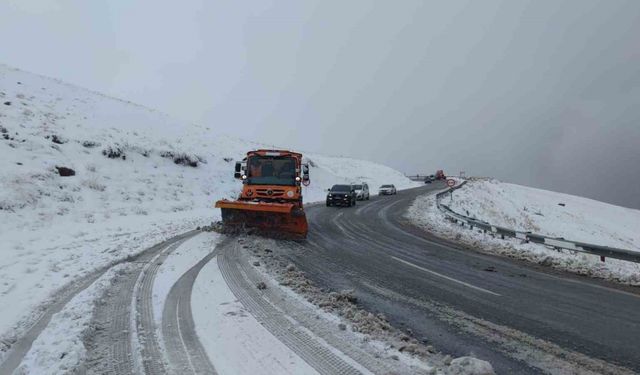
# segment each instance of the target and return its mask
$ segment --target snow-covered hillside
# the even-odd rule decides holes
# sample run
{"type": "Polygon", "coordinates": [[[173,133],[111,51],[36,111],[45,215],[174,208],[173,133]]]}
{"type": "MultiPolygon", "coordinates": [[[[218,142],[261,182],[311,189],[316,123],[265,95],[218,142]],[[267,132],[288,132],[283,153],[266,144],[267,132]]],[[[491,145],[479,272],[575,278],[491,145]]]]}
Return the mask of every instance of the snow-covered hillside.
{"type": "Polygon", "coordinates": [[[640,210],[631,209],[581,197],[492,180],[482,180],[469,183],[454,193],[455,197],[449,205],[454,211],[487,221],[493,224],[514,229],[585,242],[640,251],[640,210]]]}
{"type": "MultiPolygon", "coordinates": [[[[218,219],[220,213],[212,206],[216,199],[236,197],[240,185],[232,176],[234,161],[250,150],[264,145],[215,133],[215,123],[208,126],[181,123],[162,113],[53,80],[0,65],[0,227],[0,337],[8,337],[38,315],[32,313],[55,291],[88,272],[136,253],[175,234],[218,219]],[[71,168],[76,174],[64,177],[65,168],[71,168]]],[[[361,160],[306,154],[311,166],[311,186],[304,190],[306,203],[324,199],[325,189],[333,184],[365,180],[373,187],[392,182],[401,189],[415,185],[394,169],[361,160]]]]}
{"type": "MultiPolygon", "coordinates": [[[[442,200],[455,212],[504,227],[576,241],[640,251],[640,211],[613,205],[581,197],[502,182],[494,179],[472,180],[453,193],[453,199],[446,197],[442,200]]],[[[444,235],[464,241],[480,249],[502,253],[576,271],[580,273],[615,279],[634,284],[640,284],[640,265],[608,258],[603,264],[596,255],[561,253],[536,244],[524,244],[517,240],[498,240],[489,235],[468,230],[447,221],[435,205],[435,195],[418,197],[407,215],[419,224],[444,235]]]]}

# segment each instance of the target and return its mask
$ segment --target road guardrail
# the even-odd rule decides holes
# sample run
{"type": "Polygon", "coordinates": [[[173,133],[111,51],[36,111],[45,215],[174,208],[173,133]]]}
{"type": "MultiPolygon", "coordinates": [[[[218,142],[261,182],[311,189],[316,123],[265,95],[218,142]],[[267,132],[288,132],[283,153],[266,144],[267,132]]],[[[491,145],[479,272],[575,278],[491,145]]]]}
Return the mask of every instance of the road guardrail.
{"type": "Polygon", "coordinates": [[[457,223],[468,226],[472,230],[475,228],[498,235],[503,239],[507,237],[517,238],[527,242],[538,243],[559,250],[563,249],[575,252],[582,252],[600,256],[600,260],[604,262],[606,257],[638,263],[640,263],[640,252],[581,242],[568,240],[561,238],[556,238],[530,232],[524,232],[491,224],[487,222],[469,217],[455,212],[448,206],[440,201],[444,196],[465,185],[467,181],[463,181],[461,184],[436,194],[436,203],[439,210],[444,213],[447,218],[457,223]]]}

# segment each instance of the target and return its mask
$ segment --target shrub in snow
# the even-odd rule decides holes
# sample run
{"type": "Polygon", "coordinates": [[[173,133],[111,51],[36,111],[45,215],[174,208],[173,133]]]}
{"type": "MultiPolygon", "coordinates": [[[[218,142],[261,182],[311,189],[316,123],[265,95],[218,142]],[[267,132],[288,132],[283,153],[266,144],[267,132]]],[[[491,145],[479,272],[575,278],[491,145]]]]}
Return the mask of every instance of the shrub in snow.
{"type": "Polygon", "coordinates": [[[124,151],[120,146],[116,144],[116,145],[107,146],[106,148],[102,150],[102,154],[107,157],[111,159],[114,159],[121,158],[126,161],[126,155],[124,151]]]}
{"type": "Polygon", "coordinates": [[[67,142],[67,140],[57,135],[52,135],[51,137],[47,136],[44,138],[51,139],[52,142],[58,144],[63,144],[67,142]]]}
{"type": "MultiPolygon", "coordinates": [[[[64,192],[57,196],[57,199],[59,202],[74,203],[75,201],[74,197],[69,193],[64,192]]],[[[62,189],[62,185],[60,188],[62,189]]]]}
{"type": "Polygon", "coordinates": [[[164,158],[168,158],[173,160],[175,164],[193,167],[197,167],[199,162],[206,163],[205,159],[200,157],[196,155],[184,153],[180,152],[180,153],[169,151],[161,151],[160,156],[164,158]]]}
{"type": "MultiPolygon", "coordinates": [[[[82,141],[82,146],[88,148],[93,148],[101,145],[100,144],[100,143],[93,141],[86,140],[88,141],[82,141]]],[[[103,152],[104,154],[104,151],[103,152]]]]}
{"type": "Polygon", "coordinates": [[[83,185],[93,190],[97,191],[102,192],[106,190],[106,185],[103,184],[98,181],[97,178],[94,178],[83,181],[83,185]]]}
{"type": "Polygon", "coordinates": [[[148,211],[140,207],[135,207],[134,210],[134,214],[138,215],[142,215],[144,216],[148,215],[148,211]]]}

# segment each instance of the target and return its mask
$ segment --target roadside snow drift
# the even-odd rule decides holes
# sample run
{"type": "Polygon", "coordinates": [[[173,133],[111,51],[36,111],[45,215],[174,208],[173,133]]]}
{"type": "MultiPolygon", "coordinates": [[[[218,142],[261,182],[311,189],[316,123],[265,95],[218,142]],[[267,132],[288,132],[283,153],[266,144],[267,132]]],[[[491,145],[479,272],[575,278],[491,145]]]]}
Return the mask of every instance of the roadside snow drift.
{"type": "MultiPolygon", "coordinates": [[[[466,185],[454,191],[452,199],[444,196],[443,201],[455,212],[500,226],[576,241],[640,251],[640,211],[617,206],[581,197],[506,183],[493,179],[487,180],[470,180],[466,185]]],[[[526,243],[513,239],[501,240],[480,232],[468,230],[446,220],[443,214],[435,207],[435,195],[419,196],[406,215],[418,224],[442,235],[460,240],[480,249],[496,252],[586,274],[620,281],[631,284],[640,284],[640,265],[608,258],[605,263],[600,262],[599,257],[582,253],[559,252],[537,244],[526,243]]]]}
{"type": "Polygon", "coordinates": [[[448,206],[454,211],[498,225],[522,231],[526,231],[578,241],[633,250],[640,251],[640,210],[617,206],[586,198],[492,180],[472,181],[454,192],[454,198],[448,206]]]}
{"type": "MultiPolygon", "coordinates": [[[[37,317],[37,310],[53,293],[82,275],[131,255],[174,235],[218,219],[220,213],[212,207],[215,199],[235,197],[241,186],[232,178],[234,161],[243,157],[247,151],[264,145],[217,134],[214,125],[208,127],[178,122],[159,112],[50,79],[0,65],[0,235],[3,240],[0,248],[0,361],[3,350],[2,338],[9,342],[37,317]]],[[[311,165],[311,186],[304,190],[306,203],[324,199],[326,189],[333,184],[365,180],[373,187],[390,182],[401,188],[415,186],[399,172],[387,167],[360,160],[305,154],[311,165]]]]}

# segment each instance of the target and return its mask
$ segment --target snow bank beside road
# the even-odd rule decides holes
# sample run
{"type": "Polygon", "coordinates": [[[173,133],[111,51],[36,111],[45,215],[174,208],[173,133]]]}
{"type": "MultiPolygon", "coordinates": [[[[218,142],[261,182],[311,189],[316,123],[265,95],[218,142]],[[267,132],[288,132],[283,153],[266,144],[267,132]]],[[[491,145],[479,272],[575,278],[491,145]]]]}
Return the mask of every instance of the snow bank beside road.
{"type": "MultiPolygon", "coordinates": [[[[453,202],[446,196],[442,201],[456,212],[501,226],[579,241],[624,248],[640,252],[640,211],[616,206],[580,197],[500,182],[496,180],[473,180],[453,193],[453,202]]],[[[476,230],[469,230],[451,222],[437,209],[435,194],[417,197],[406,216],[417,224],[436,234],[462,242],[478,250],[510,256],[586,275],[613,280],[633,285],[640,285],[640,265],[608,258],[603,264],[597,256],[581,253],[572,254],[567,251],[559,252],[538,244],[524,243],[516,239],[502,240],[476,230]]]]}
{"type": "Polygon", "coordinates": [[[449,207],[456,212],[500,226],[571,240],[640,251],[640,210],[632,209],[613,205],[586,198],[492,180],[481,180],[470,182],[454,192],[454,201],[444,200],[449,207]]]}
{"type": "MultiPolygon", "coordinates": [[[[0,65],[0,235],[3,239],[0,250],[0,339],[18,335],[30,324],[37,308],[66,284],[103,266],[137,253],[154,244],[174,235],[218,219],[220,212],[212,207],[216,199],[236,197],[240,185],[233,177],[233,161],[242,158],[247,151],[264,145],[216,134],[215,129],[176,121],[162,113],[43,77],[0,65]]],[[[404,187],[412,186],[409,180],[390,168],[354,159],[307,155],[312,163],[311,172],[312,185],[304,190],[305,201],[323,200],[327,186],[360,178],[373,182],[382,181],[404,187]]]]}

